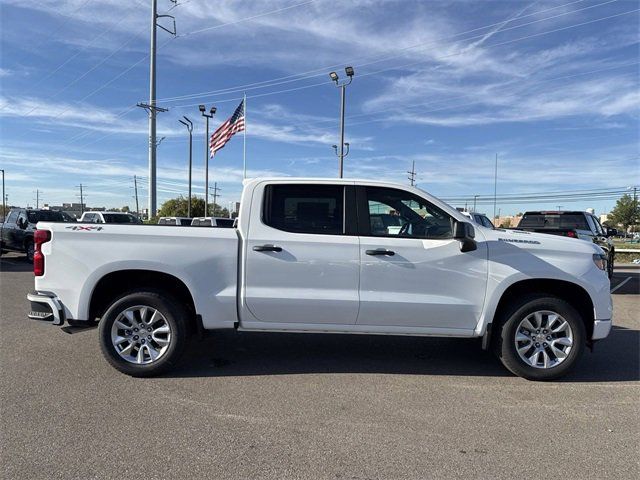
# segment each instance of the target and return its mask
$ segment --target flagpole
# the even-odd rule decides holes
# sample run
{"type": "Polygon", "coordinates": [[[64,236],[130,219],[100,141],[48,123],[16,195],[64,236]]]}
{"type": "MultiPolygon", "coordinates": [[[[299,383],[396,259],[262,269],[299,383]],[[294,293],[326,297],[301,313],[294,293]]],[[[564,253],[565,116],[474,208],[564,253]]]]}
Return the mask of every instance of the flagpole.
{"type": "Polygon", "coordinates": [[[243,151],[243,179],[246,179],[246,139],[247,123],[247,119],[246,115],[247,111],[246,98],[246,91],[243,96],[244,114],[244,118],[243,151]]]}

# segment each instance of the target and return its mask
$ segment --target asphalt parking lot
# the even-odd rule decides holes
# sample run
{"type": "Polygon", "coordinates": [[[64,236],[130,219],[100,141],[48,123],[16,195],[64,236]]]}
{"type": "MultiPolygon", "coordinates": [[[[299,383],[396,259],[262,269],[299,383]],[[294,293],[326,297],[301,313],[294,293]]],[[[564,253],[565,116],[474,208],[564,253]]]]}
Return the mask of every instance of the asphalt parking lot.
{"type": "Polygon", "coordinates": [[[277,334],[218,334],[194,346],[181,368],[160,379],[132,379],[110,368],[99,352],[95,330],[69,335],[54,327],[26,319],[26,294],[34,286],[30,266],[20,257],[11,255],[0,258],[1,465],[1,478],[208,478],[212,479],[289,478],[365,479],[432,478],[640,478],[640,294],[640,269],[618,269],[612,284],[616,325],[610,337],[585,354],[576,371],[559,382],[531,383],[508,373],[495,358],[481,350],[478,341],[399,337],[277,334]]]}

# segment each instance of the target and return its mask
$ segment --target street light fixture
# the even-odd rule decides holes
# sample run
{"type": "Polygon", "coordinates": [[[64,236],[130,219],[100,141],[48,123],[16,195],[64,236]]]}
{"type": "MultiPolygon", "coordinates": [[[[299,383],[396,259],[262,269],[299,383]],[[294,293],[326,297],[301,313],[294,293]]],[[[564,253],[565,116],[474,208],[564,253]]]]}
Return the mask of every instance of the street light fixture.
{"type": "Polygon", "coordinates": [[[329,75],[331,79],[341,91],[340,127],[340,143],[339,147],[334,145],[335,152],[339,159],[339,178],[343,178],[343,171],[344,157],[348,155],[349,151],[349,144],[344,142],[344,125],[345,113],[346,87],[352,82],[354,74],[354,70],[352,66],[348,66],[344,69],[349,80],[340,83],[338,74],[335,72],[330,72],[329,75]],[[345,145],[347,149],[345,153],[345,145]]]}
{"type": "Polygon", "coordinates": [[[210,156],[209,151],[209,119],[213,117],[217,111],[216,107],[211,107],[208,114],[206,113],[206,109],[205,105],[199,105],[199,110],[204,118],[206,122],[205,137],[205,212],[204,217],[208,216],[208,207],[209,185],[209,160],[210,156]]]}
{"type": "Polygon", "coordinates": [[[192,193],[192,138],[193,124],[191,120],[187,117],[183,115],[183,119],[179,119],[179,122],[187,128],[189,136],[189,162],[188,185],[188,212],[187,216],[191,219],[192,193]]]}

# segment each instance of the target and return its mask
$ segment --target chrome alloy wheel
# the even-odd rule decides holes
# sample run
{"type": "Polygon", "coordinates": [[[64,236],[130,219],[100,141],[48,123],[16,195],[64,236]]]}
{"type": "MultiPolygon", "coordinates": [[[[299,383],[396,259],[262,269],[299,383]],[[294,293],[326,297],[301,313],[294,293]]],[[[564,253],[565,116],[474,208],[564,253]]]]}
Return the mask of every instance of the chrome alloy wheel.
{"type": "Polygon", "coordinates": [[[546,369],[555,367],[561,363],[567,358],[574,344],[573,332],[570,325],[562,316],[555,312],[546,310],[534,312],[526,316],[519,324],[515,335],[515,347],[520,357],[526,364],[535,368],[546,369]]]}
{"type": "Polygon", "coordinates": [[[119,313],[111,328],[111,340],[116,352],[126,361],[135,364],[150,364],[161,358],[168,348],[171,342],[171,327],[163,315],[157,310],[148,306],[138,305],[130,307],[119,313]]]}

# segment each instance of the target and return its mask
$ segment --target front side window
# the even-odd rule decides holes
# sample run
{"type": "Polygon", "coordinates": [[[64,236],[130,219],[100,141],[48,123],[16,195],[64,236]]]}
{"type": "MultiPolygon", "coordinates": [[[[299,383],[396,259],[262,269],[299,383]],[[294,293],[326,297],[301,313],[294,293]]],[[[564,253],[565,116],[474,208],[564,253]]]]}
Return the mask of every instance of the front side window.
{"type": "Polygon", "coordinates": [[[297,233],[320,234],[336,235],[344,232],[343,220],[344,216],[344,187],[336,185],[270,185],[266,187],[263,220],[265,224],[280,230],[297,233]]]}
{"type": "Polygon", "coordinates": [[[430,239],[443,239],[452,238],[452,218],[442,210],[423,199],[411,193],[396,189],[376,187],[366,187],[370,231],[370,235],[430,239]]]}

